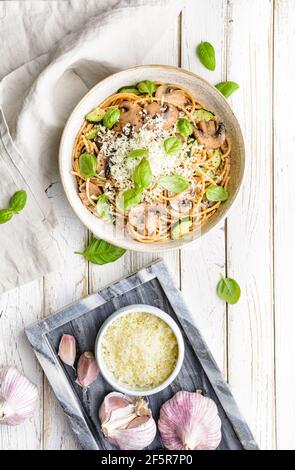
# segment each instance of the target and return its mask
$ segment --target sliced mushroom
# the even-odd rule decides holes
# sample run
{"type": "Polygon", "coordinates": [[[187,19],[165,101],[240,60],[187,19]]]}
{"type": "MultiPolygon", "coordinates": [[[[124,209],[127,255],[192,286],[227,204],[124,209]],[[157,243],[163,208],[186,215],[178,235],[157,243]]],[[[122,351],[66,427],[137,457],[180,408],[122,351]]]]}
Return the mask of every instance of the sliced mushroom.
{"type": "Polygon", "coordinates": [[[153,118],[154,116],[155,118],[156,114],[160,114],[161,110],[160,104],[154,101],[144,106],[144,108],[146,111],[148,116],[153,118]]]}
{"type": "Polygon", "coordinates": [[[91,205],[87,197],[86,192],[81,192],[80,191],[79,196],[83,204],[86,208],[90,208],[91,206],[91,205]]]}
{"type": "MultiPolygon", "coordinates": [[[[91,206],[86,194],[86,182],[85,182],[81,184],[79,188],[79,196],[85,206],[87,207],[91,206]]],[[[94,196],[94,200],[101,194],[101,190],[99,186],[96,184],[90,181],[88,184],[89,184],[89,193],[90,197],[94,196]]]]}
{"type": "Polygon", "coordinates": [[[169,85],[160,85],[157,89],[155,96],[160,99],[173,105],[182,107],[186,105],[187,103],[187,98],[185,94],[182,90],[176,89],[172,87],[169,85]]]}
{"type": "Polygon", "coordinates": [[[153,102],[146,105],[144,109],[146,110],[148,116],[153,118],[154,117],[158,114],[162,116],[165,121],[163,125],[163,129],[168,130],[174,125],[178,118],[179,114],[178,109],[173,106],[169,106],[165,105],[161,107],[159,103],[155,102],[153,102]]]}
{"type": "Polygon", "coordinates": [[[98,155],[97,173],[100,175],[104,175],[105,171],[106,163],[106,158],[104,153],[102,152],[101,151],[98,155]]]}
{"type": "Polygon", "coordinates": [[[153,204],[146,204],[142,203],[130,209],[128,216],[129,223],[142,235],[153,235],[156,231],[156,230],[160,223],[159,218],[161,212],[157,206],[153,204]]]}
{"type": "Polygon", "coordinates": [[[121,131],[127,125],[125,124],[129,124],[133,127],[134,131],[138,131],[142,125],[142,108],[136,103],[131,102],[127,101],[123,101],[119,106],[121,113],[119,120],[115,127],[114,126],[115,131],[121,131]]]}
{"type": "Polygon", "coordinates": [[[206,148],[210,148],[214,149],[218,148],[224,144],[226,136],[225,133],[225,127],[223,123],[219,123],[213,119],[209,121],[201,121],[197,123],[197,127],[195,127],[194,131],[194,135],[197,139],[200,144],[205,146],[206,148]]]}
{"type": "Polygon", "coordinates": [[[176,107],[172,106],[167,106],[162,114],[163,117],[166,122],[163,125],[163,129],[168,130],[174,125],[178,118],[179,114],[179,113],[176,107]]]}
{"type": "Polygon", "coordinates": [[[193,204],[192,199],[193,195],[191,191],[187,191],[183,193],[182,193],[176,198],[169,200],[169,204],[173,211],[177,213],[185,214],[189,214],[190,210],[193,208],[193,204]]]}
{"type": "Polygon", "coordinates": [[[94,196],[96,197],[100,195],[101,194],[101,190],[99,186],[96,184],[90,181],[89,184],[89,192],[90,196],[94,196]]]}

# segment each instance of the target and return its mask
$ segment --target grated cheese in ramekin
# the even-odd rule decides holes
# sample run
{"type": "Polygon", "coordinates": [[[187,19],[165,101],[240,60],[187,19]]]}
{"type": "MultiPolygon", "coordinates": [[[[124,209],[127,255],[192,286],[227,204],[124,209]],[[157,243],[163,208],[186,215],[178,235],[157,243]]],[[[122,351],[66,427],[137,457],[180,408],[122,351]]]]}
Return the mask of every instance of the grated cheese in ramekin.
{"type": "Polygon", "coordinates": [[[124,315],[114,320],[107,329],[103,336],[102,343],[102,353],[105,364],[108,369],[114,376],[116,380],[125,385],[130,389],[151,389],[163,383],[171,374],[175,368],[178,356],[178,343],[173,331],[163,320],[156,316],[149,313],[141,312],[136,312],[124,315]]]}

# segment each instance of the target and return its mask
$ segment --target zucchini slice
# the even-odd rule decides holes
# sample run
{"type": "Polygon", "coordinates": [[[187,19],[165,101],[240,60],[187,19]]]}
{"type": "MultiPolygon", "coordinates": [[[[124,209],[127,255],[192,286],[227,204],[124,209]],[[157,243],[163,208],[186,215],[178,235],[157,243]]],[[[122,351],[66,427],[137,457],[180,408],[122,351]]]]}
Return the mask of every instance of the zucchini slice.
{"type": "Polygon", "coordinates": [[[214,171],[215,171],[220,167],[222,160],[221,153],[219,149],[217,149],[214,151],[213,158],[213,163],[214,171]]]}
{"type": "Polygon", "coordinates": [[[214,113],[211,112],[203,108],[195,110],[192,114],[193,118],[194,118],[195,122],[204,121],[210,121],[215,116],[214,113]]]}
{"type": "Polygon", "coordinates": [[[96,108],[85,116],[85,119],[89,122],[93,123],[100,122],[103,118],[105,114],[105,111],[102,109],[98,107],[99,108],[96,108]]]}
{"type": "Polygon", "coordinates": [[[137,95],[141,94],[140,93],[136,86],[131,85],[129,86],[124,86],[119,89],[117,93],[129,93],[137,95]]]}
{"type": "Polygon", "coordinates": [[[222,162],[222,160],[221,153],[219,149],[217,149],[214,151],[213,158],[213,170],[208,171],[206,172],[211,179],[215,179],[216,177],[216,172],[220,166],[222,162]]]}
{"type": "Polygon", "coordinates": [[[171,231],[171,237],[173,240],[181,238],[181,237],[189,232],[192,225],[192,221],[191,217],[185,217],[181,219],[180,219],[175,223],[173,225],[171,231]]]}
{"type": "Polygon", "coordinates": [[[88,140],[94,140],[97,135],[98,131],[98,126],[94,126],[89,132],[85,134],[85,138],[88,140]]]}

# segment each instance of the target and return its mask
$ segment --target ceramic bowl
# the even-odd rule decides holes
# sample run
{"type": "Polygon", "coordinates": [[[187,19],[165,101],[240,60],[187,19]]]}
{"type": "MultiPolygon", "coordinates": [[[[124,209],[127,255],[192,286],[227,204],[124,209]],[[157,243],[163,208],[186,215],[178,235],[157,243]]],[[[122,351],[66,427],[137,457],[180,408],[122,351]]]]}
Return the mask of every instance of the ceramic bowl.
{"type": "Polygon", "coordinates": [[[238,122],[227,101],[217,89],[200,77],[186,70],[171,66],[153,65],[139,66],[116,73],[103,80],[91,89],[77,105],[67,121],[61,140],[59,155],[59,163],[61,178],[66,195],[75,213],[85,226],[98,238],[102,238],[107,241],[123,248],[137,251],[148,252],[161,251],[179,248],[193,241],[209,232],[226,217],[236,198],[242,183],[245,163],[245,153],[242,133],[238,122]],[[230,194],[229,198],[208,221],[200,230],[176,240],[171,240],[147,244],[141,243],[115,229],[113,225],[105,222],[88,211],[83,205],[77,193],[76,178],[71,174],[72,166],[72,154],[75,138],[83,122],[85,115],[91,110],[96,107],[106,98],[114,93],[122,86],[129,84],[135,84],[145,79],[178,84],[186,88],[209,109],[216,113],[225,124],[227,131],[232,143],[230,180],[228,189],[230,194]]]}
{"type": "Polygon", "coordinates": [[[114,390],[119,391],[125,394],[133,396],[143,396],[152,395],[159,392],[171,384],[178,374],[182,365],[184,357],[184,343],[182,334],[178,326],[171,316],[160,309],[146,304],[134,304],[122,308],[112,314],[108,318],[103,324],[100,329],[97,336],[95,346],[95,354],[100,372],[108,383],[112,386],[114,390]],[[155,388],[143,390],[144,389],[137,390],[131,389],[116,380],[113,374],[108,369],[103,359],[103,356],[101,351],[103,335],[104,335],[107,329],[113,321],[120,317],[133,312],[146,312],[161,318],[171,329],[174,333],[178,344],[178,357],[176,365],[171,375],[161,384],[155,388]]]}

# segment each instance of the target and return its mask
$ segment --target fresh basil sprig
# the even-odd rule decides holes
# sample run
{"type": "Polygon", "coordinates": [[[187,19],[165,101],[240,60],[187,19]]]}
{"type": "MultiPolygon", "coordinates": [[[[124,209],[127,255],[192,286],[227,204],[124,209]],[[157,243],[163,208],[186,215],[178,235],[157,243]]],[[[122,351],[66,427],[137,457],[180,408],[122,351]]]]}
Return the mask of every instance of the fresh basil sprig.
{"type": "Polygon", "coordinates": [[[173,175],[169,175],[160,177],[159,180],[159,184],[166,189],[171,192],[178,193],[180,193],[186,190],[189,186],[189,181],[181,175],[175,174],[173,175]]]}
{"type": "Polygon", "coordinates": [[[138,95],[140,93],[138,89],[135,86],[131,85],[129,86],[125,86],[121,87],[118,91],[118,93],[129,93],[138,95]]]}
{"type": "Polygon", "coordinates": [[[20,190],[16,192],[15,192],[13,196],[11,198],[9,202],[9,207],[6,209],[1,209],[0,212],[0,224],[3,224],[11,220],[13,216],[23,210],[26,204],[27,200],[27,194],[25,190],[20,190]]]}
{"type": "Polygon", "coordinates": [[[152,180],[152,173],[149,161],[145,158],[144,157],[136,167],[133,174],[133,180],[137,188],[142,191],[142,190],[146,188],[151,184],[152,180]]]}
{"type": "Polygon", "coordinates": [[[222,186],[214,185],[212,184],[207,188],[205,193],[208,200],[213,202],[217,202],[219,201],[223,202],[227,200],[229,196],[229,194],[222,186]]]}
{"type": "Polygon", "coordinates": [[[0,212],[0,224],[3,224],[9,221],[13,217],[14,213],[12,210],[8,209],[1,209],[0,212]]]}
{"type": "Polygon", "coordinates": [[[201,42],[198,46],[196,51],[201,63],[208,69],[212,71],[214,71],[216,67],[215,52],[215,50],[211,43],[207,42],[201,42]]]}
{"type": "Polygon", "coordinates": [[[230,81],[224,81],[226,82],[221,82],[214,87],[216,88],[227,98],[233,93],[240,88],[238,84],[236,82],[230,81]]]}
{"type": "Polygon", "coordinates": [[[127,156],[128,159],[131,159],[141,157],[147,157],[148,155],[148,150],[146,149],[135,149],[131,151],[130,151],[128,155],[127,156]]]}
{"type": "Polygon", "coordinates": [[[111,129],[119,119],[121,114],[119,109],[115,107],[111,108],[105,113],[105,114],[103,118],[103,124],[106,128],[111,129]]]}
{"type": "Polygon", "coordinates": [[[222,277],[218,283],[216,289],[217,294],[221,299],[230,304],[236,304],[238,301],[240,297],[241,292],[240,287],[236,281],[234,279],[230,278],[226,278],[222,277]]]}
{"type": "Polygon", "coordinates": [[[111,244],[101,239],[92,238],[89,244],[83,252],[75,252],[75,254],[79,254],[83,256],[88,261],[95,264],[101,265],[113,262],[115,261],[125,254],[126,250],[111,244]]]}
{"type": "Polygon", "coordinates": [[[23,210],[26,204],[27,200],[27,194],[25,190],[18,190],[11,198],[9,204],[9,210],[10,210],[14,213],[18,213],[23,210]]]}
{"type": "Polygon", "coordinates": [[[133,206],[138,204],[141,202],[142,194],[142,190],[136,187],[135,188],[131,188],[123,192],[121,196],[119,198],[119,205],[121,209],[128,210],[133,206]]]}
{"type": "Polygon", "coordinates": [[[143,80],[145,81],[142,81],[137,84],[137,88],[140,92],[140,93],[152,95],[156,90],[156,85],[152,82],[148,80],[143,80]]]}
{"type": "Polygon", "coordinates": [[[149,162],[146,158],[143,158],[134,170],[133,177],[135,187],[129,189],[125,191],[120,195],[119,200],[119,206],[122,209],[129,210],[131,207],[140,203],[142,198],[142,192],[151,184],[152,180],[152,173],[151,168],[149,162]]]}
{"type": "Polygon", "coordinates": [[[86,178],[90,178],[96,176],[97,174],[97,157],[93,154],[85,152],[80,155],[79,160],[79,165],[81,174],[86,178]]]}
{"type": "Polygon", "coordinates": [[[166,154],[171,155],[178,153],[181,149],[182,148],[182,144],[180,140],[178,138],[174,137],[170,137],[164,140],[164,147],[166,154]]]}
{"type": "Polygon", "coordinates": [[[178,132],[182,135],[187,136],[191,135],[193,132],[193,126],[190,121],[185,118],[179,118],[176,124],[176,128],[178,132]]]}

